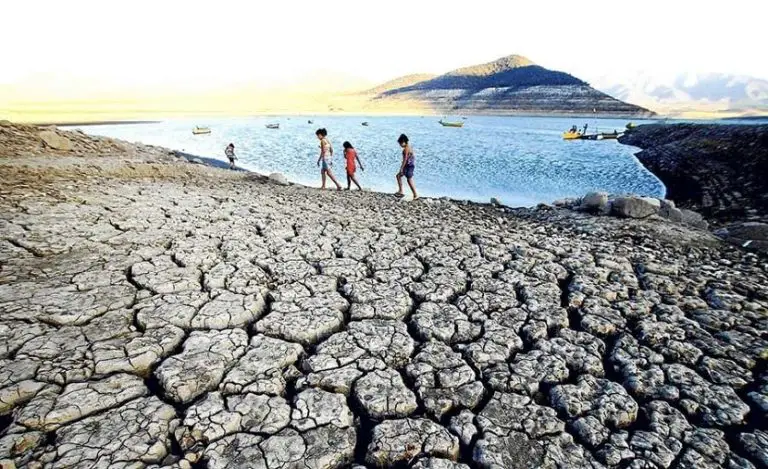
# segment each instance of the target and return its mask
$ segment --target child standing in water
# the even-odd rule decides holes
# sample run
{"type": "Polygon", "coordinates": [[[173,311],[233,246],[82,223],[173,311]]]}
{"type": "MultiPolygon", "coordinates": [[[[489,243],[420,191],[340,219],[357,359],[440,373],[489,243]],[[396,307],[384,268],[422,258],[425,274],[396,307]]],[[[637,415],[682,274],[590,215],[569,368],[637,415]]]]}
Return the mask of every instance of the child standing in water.
{"type": "Polygon", "coordinates": [[[415,167],[415,157],[412,148],[409,143],[409,139],[405,134],[401,134],[398,139],[398,143],[402,149],[402,160],[399,171],[396,175],[398,186],[398,191],[395,195],[398,197],[403,197],[402,177],[405,176],[413,195],[413,200],[419,199],[413,182],[413,178],[415,167]]]}
{"type": "Polygon", "coordinates": [[[316,131],[316,135],[320,142],[320,155],[316,164],[321,167],[321,180],[322,182],[321,189],[326,189],[326,176],[330,178],[333,183],[337,186],[337,190],[341,190],[342,188],[333,175],[331,170],[333,153],[333,149],[330,143],[327,139],[327,131],[324,127],[316,131]]]}
{"type": "Polygon", "coordinates": [[[356,167],[356,161],[360,166],[361,171],[364,171],[363,166],[355,149],[348,141],[343,142],[344,151],[344,155],[346,162],[347,184],[348,182],[347,190],[350,190],[352,181],[357,186],[358,190],[363,190],[355,177],[356,167]]]}

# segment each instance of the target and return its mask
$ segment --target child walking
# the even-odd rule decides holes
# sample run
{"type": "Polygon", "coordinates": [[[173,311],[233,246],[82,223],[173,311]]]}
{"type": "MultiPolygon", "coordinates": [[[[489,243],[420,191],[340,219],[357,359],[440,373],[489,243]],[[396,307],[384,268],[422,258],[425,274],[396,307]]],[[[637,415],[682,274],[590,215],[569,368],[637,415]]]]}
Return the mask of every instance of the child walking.
{"type": "Polygon", "coordinates": [[[230,165],[230,169],[235,169],[235,160],[237,159],[235,155],[235,147],[233,143],[231,143],[226,147],[225,152],[225,154],[227,157],[229,161],[230,165]]]}
{"type": "Polygon", "coordinates": [[[362,190],[362,189],[355,176],[356,168],[356,161],[360,166],[361,171],[365,171],[357,152],[351,144],[350,142],[346,141],[343,143],[344,151],[344,155],[346,163],[347,183],[348,183],[347,190],[350,190],[352,181],[357,186],[358,190],[362,190]]]}
{"type": "Polygon", "coordinates": [[[336,186],[338,190],[342,190],[342,186],[338,183],[333,174],[331,169],[332,165],[333,149],[330,143],[327,139],[327,131],[325,128],[321,128],[316,131],[316,135],[320,142],[320,155],[316,164],[321,167],[321,180],[322,182],[321,189],[326,189],[326,177],[329,177],[336,186]]]}
{"type": "Polygon", "coordinates": [[[398,197],[403,197],[402,177],[405,176],[408,184],[412,192],[413,200],[419,199],[418,197],[414,183],[413,178],[415,167],[415,157],[412,148],[409,143],[409,139],[405,134],[401,134],[398,139],[398,143],[402,149],[402,160],[399,171],[396,175],[396,179],[398,184],[398,191],[395,195],[398,197]]]}

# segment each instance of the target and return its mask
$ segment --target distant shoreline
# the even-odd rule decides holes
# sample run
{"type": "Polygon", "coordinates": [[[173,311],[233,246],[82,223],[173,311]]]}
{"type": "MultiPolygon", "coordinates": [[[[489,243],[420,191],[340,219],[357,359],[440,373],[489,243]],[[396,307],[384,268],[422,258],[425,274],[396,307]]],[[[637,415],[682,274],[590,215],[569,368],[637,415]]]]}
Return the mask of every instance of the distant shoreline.
{"type": "Polygon", "coordinates": [[[107,125],[118,125],[125,124],[129,125],[134,124],[146,124],[163,122],[160,120],[107,120],[103,121],[92,121],[70,122],[50,122],[38,123],[32,122],[27,125],[44,126],[84,126],[107,125]]]}

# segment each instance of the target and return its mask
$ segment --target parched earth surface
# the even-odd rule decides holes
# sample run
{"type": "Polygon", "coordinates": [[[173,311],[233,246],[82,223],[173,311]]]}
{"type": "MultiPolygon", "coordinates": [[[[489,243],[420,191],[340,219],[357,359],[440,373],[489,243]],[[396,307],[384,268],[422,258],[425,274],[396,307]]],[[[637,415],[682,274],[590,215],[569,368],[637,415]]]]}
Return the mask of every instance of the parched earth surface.
{"type": "Polygon", "coordinates": [[[359,467],[470,468],[768,468],[768,259],[724,246],[706,233],[663,222],[610,219],[548,208],[513,210],[438,200],[402,202],[381,194],[324,192],[297,186],[281,186],[257,177],[177,162],[165,152],[146,147],[96,148],[82,157],[56,151],[34,152],[34,140],[1,156],[0,243],[0,466],[39,468],[262,468],[266,469],[359,467]]]}

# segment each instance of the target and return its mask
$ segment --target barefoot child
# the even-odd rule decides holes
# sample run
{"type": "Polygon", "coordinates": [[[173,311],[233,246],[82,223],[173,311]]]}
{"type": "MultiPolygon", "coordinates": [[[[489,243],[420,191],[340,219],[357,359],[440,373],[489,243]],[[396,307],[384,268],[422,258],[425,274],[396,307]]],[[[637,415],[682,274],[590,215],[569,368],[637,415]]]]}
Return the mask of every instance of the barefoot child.
{"type": "Polygon", "coordinates": [[[235,155],[235,147],[233,143],[231,143],[226,147],[225,152],[225,154],[227,157],[229,161],[230,165],[230,169],[235,169],[235,160],[237,159],[235,155]]]}
{"type": "Polygon", "coordinates": [[[338,191],[342,189],[342,188],[335,178],[331,170],[332,163],[333,149],[330,143],[327,139],[327,133],[326,129],[322,128],[316,131],[316,135],[320,142],[320,155],[316,164],[321,167],[321,180],[322,182],[321,189],[326,189],[326,176],[330,178],[332,182],[336,185],[338,191]]]}
{"type": "Polygon", "coordinates": [[[363,190],[355,177],[356,167],[356,161],[360,166],[361,171],[364,171],[363,166],[355,149],[348,141],[343,142],[344,151],[344,155],[346,162],[347,184],[348,182],[347,190],[350,190],[352,181],[357,186],[358,190],[363,190]]]}
{"type": "Polygon", "coordinates": [[[413,176],[415,167],[415,156],[409,143],[409,139],[405,134],[401,134],[397,141],[402,149],[402,160],[399,171],[396,175],[398,186],[398,191],[395,195],[398,197],[403,197],[402,177],[405,176],[413,195],[413,200],[419,199],[418,198],[413,180],[413,176]]]}

